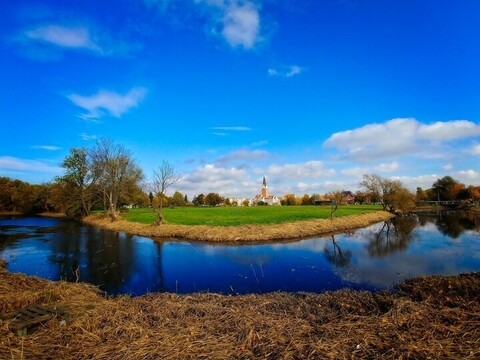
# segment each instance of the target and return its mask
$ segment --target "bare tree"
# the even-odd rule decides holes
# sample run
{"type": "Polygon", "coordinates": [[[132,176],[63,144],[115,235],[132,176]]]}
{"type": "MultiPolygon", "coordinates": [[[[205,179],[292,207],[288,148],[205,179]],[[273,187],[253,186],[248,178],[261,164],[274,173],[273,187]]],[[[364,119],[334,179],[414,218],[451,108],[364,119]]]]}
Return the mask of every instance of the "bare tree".
{"type": "Polygon", "coordinates": [[[373,175],[365,174],[360,185],[367,189],[371,195],[379,199],[382,205],[384,210],[388,207],[389,211],[393,212],[397,209],[405,210],[412,207],[414,197],[403,185],[400,181],[394,180],[386,179],[374,174],[373,175]]]}
{"type": "Polygon", "coordinates": [[[156,225],[160,225],[164,222],[163,209],[163,198],[167,189],[172,185],[176,183],[180,180],[181,176],[175,169],[173,165],[167,161],[163,160],[162,163],[157,170],[154,170],[153,181],[152,185],[153,189],[152,190],[160,199],[158,208],[156,208],[157,216],[156,225]]]}
{"type": "Polygon", "coordinates": [[[98,185],[101,190],[101,196],[104,204],[104,208],[109,214],[113,220],[117,220],[117,208],[120,200],[124,196],[138,188],[140,182],[143,178],[143,174],[141,168],[135,163],[130,152],[121,145],[115,144],[110,139],[100,139],[97,143],[95,148],[91,152],[93,171],[96,175],[98,185]]]}

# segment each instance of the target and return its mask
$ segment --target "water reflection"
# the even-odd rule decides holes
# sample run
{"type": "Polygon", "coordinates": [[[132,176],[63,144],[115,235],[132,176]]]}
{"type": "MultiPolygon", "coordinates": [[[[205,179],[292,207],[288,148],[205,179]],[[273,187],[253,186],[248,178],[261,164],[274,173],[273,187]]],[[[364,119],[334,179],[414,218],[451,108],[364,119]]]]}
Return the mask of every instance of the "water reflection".
{"type": "Polygon", "coordinates": [[[335,236],[333,234],[331,237],[332,242],[326,242],[324,251],[326,257],[329,262],[336,266],[342,267],[346,267],[351,264],[352,251],[348,250],[343,251],[340,246],[335,240],[335,236]]]}
{"type": "Polygon", "coordinates": [[[479,217],[456,212],[439,214],[427,213],[377,224],[351,233],[287,243],[236,246],[181,242],[155,242],[150,239],[102,230],[59,219],[35,218],[0,218],[0,257],[7,260],[9,270],[43,277],[54,280],[82,281],[96,284],[109,294],[128,293],[136,295],[148,292],[165,291],[186,293],[200,291],[231,293],[259,293],[273,291],[313,291],[318,292],[346,287],[371,290],[388,288],[408,277],[430,274],[457,274],[461,272],[480,271],[479,217]]]}
{"type": "Polygon", "coordinates": [[[414,216],[410,217],[395,218],[385,222],[379,231],[372,230],[367,236],[369,241],[367,248],[369,255],[376,257],[382,257],[397,251],[401,251],[407,248],[413,239],[413,231],[416,227],[418,223],[418,219],[414,216]]]}

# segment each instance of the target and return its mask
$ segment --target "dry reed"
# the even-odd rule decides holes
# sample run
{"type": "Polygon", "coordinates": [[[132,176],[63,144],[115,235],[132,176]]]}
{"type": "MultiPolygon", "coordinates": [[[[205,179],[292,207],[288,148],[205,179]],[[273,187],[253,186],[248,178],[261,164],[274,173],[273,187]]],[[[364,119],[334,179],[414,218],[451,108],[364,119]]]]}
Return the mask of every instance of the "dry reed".
{"type": "Polygon", "coordinates": [[[357,215],[353,215],[329,219],[319,219],[277,224],[257,224],[233,226],[182,225],[164,224],[158,226],[142,224],[123,220],[111,221],[108,217],[96,215],[90,216],[83,220],[88,224],[115,231],[124,231],[136,235],[158,238],[171,238],[186,240],[216,242],[262,242],[278,240],[290,240],[347,231],[367,226],[374,223],[390,219],[395,216],[385,211],[378,211],[357,215]]]}
{"type": "Polygon", "coordinates": [[[480,274],[472,274],[453,277],[427,277],[410,280],[399,286],[399,292],[368,293],[345,290],[320,294],[304,293],[271,293],[260,295],[225,296],[216,294],[200,294],[180,295],[168,293],[151,294],[135,298],[124,297],[108,298],[91,285],[49,281],[10,272],[0,267],[0,313],[9,313],[34,303],[57,307],[63,311],[66,325],[58,318],[48,321],[23,338],[8,329],[11,319],[0,321],[0,359],[7,359],[216,359],[303,359],[344,358],[375,359],[480,358],[480,274]]]}

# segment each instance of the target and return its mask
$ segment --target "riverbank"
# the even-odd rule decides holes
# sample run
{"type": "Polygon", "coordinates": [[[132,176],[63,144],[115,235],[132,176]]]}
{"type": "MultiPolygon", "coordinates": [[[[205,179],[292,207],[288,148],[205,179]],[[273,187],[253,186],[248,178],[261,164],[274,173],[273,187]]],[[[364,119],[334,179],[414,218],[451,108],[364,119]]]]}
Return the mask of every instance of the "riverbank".
{"type": "Polygon", "coordinates": [[[98,215],[91,215],[83,220],[87,224],[114,231],[121,231],[136,235],[148,237],[214,242],[262,242],[284,240],[291,240],[348,231],[367,226],[379,222],[389,220],[395,216],[385,211],[377,211],[362,214],[339,217],[331,219],[318,219],[276,224],[258,224],[230,226],[187,225],[165,224],[156,226],[132,222],[121,219],[113,222],[109,217],[98,215]]]}
{"type": "Polygon", "coordinates": [[[50,281],[9,272],[0,267],[0,314],[10,313],[33,304],[55,307],[63,313],[22,337],[9,329],[11,318],[0,321],[0,359],[78,359],[82,358],[109,359],[261,359],[346,358],[366,359],[429,358],[478,358],[480,354],[480,274],[473,274],[450,277],[422,277],[404,282],[396,293],[385,292],[376,294],[346,290],[319,294],[305,293],[271,293],[259,295],[226,296],[206,293],[183,295],[160,293],[131,298],[125,297],[107,298],[92,285],[50,281]]]}

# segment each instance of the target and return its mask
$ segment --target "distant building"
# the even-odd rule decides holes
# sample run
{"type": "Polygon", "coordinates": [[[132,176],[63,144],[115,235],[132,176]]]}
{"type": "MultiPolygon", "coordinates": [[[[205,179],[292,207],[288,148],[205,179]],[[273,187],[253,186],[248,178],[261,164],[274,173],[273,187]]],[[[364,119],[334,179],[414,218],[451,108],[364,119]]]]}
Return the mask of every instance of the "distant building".
{"type": "Polygon", "coordinates": [[[261,190],[261,194],[255,196],[255,197],[252,202],[255,205],[261,204],[261,203],[269,205],[277,205],[277,206],[281,205],[280,199],[275,195],[270,195],[269,192],[265,177],[263,177],[263,180],[261,190]]]}
{"type": "Polygon", "coordinates": [[[354,204],[355,202],[355,198],[351,191],[342,191],[341,197],[342,201],[342,204],[354,204]]]}

